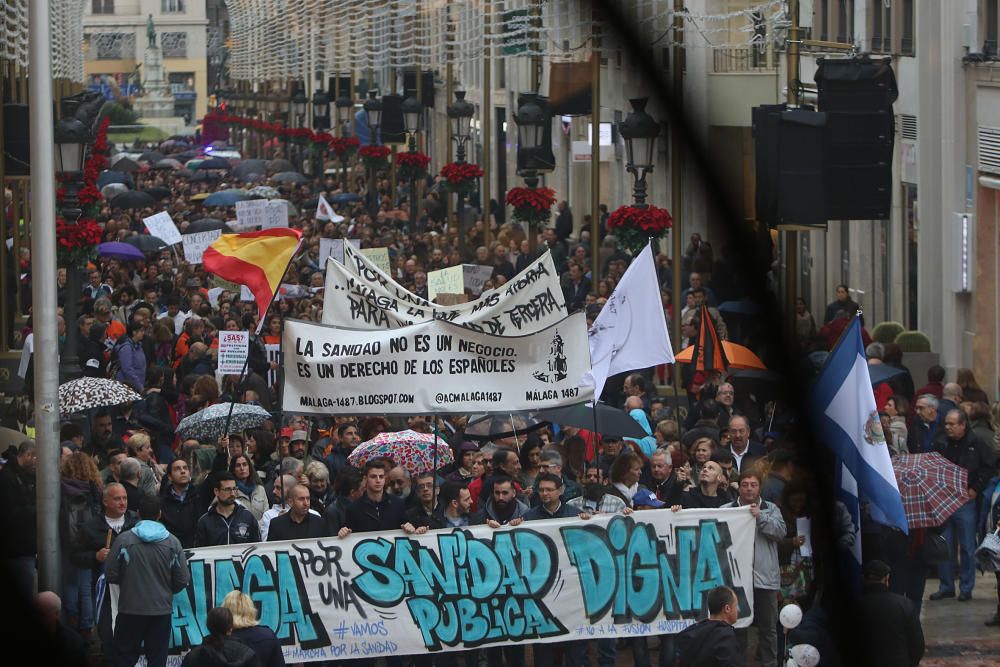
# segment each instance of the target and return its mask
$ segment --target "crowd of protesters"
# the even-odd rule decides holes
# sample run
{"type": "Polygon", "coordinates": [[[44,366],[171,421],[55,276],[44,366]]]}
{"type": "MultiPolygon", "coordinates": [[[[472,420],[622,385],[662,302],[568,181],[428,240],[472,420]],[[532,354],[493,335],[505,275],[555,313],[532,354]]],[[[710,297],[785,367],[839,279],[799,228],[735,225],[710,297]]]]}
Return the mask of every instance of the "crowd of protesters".
{"type": "MultiPolygon", "coordinates": [[[[136,636],[162,637],[162,626],[126,624],[112,631],[106,587],[94,586],[101,574],[127,582],[115,555],[134,541],[191,548],[401,529],[410,533],[480,524],[495,528],[533,520],[657,509],[748,507],[757,525],[753,578],[754,629],[737,631],[729,665],[751,652],[762,667],[775,667],[782,658],[779,606],[795,601],[813,615],[814,563],[801,548],[808,536],[800,531],[817,510],[815,481],[800,463],[791,416],[759,389],[721,372],[705,374],[684,369],[682,391],[661,396],[656,385],[670,379],[665,369],[645,369],[610,379],[603,399],[628,411],[647,433],[643,439],[600,437],[584,429],[553,423],[523,435],[476,441],[465,437],[466,416],[302,419],[278,412],[278,357],[274,354],[284,317],[321,321],[325,267],[319,256],[320,238],[357,238],[363,247],[388,247],[396,281],[426,298],[426,272],[469,261],[495,267],[486,288],[500,286],[528,264],[531,244],[522,228],[489,215],[473,224],[460,245],[457,228],[445,226],[442,193],[430,180],[415,223],[410,225],[409,202],[393,199],[388,178],[376,182],[378,213],[369,214],[364,177],[359,171],[345,188],[334,175],[276,189],[295,208],[289,224],[302,230],[302,249],[286,273],[283,292],[258,335],[251,335],[247,377],[217,374],[218,331],[257,329],[256,306],[171,249],[152,254],[143,262],[95,259],[80,295],[67,294],[65,272],[59,274],[59,304],[80,298],[80,321],[66,323],[65,337],[77,337],[81,374],[119,379],[140,394],[141,400],[66,421],[62,428],[62,620],[70,629],[124,663],[137,657],[136,636]],[[354,469],[346,458],[362,441],[403,428],[440,435],[454,449],[454,465],[414,474],[384,458],[354,469]],[[214,404],[231,401],[257,404],[273,415],[259,427],[204,442],[176,435],[179,420],[214,404]],[[360,193],[362,201],[339,207],[340,223],[314,220],[317,193],[331,198],[345,191],[360,193]]],[[[995,417],[971,373],[963,371],[952,386],[933,368],[927,386],[917,390],[908,374],[881,392],[884,429],[895,452],[937,451],[969,469],[972,508],[944,528],[946,541],[962,545],[960,601],[970,594],[968,545],[978,525],[974,502],[1000,520],[1000,502],[994,481],[995,417]],[[978,452],[975,462],[960,449],[967,443],[978,452]]],[[[743,321],[728,323],[717,306],[741,296],[725,260],[695,233],[684,253],[679,312],[672,298],[670,262],[664,254],[656,258],[664,316],[681,318],[683,335],[677,350],[695,341],[705,304],[721,339],[738,337],[749,346],[761,332],[743,321]]],[[[562,276],[567,306],[595,319],[630,261],[601,222],[600,276],[591,276],[589,228],[573,237],[572,213],[563,201],[555,225],[540,232],[537,248],[550,251],[562,276]]],[[[142,218],[165,209],[183,232],[199,218],[233,219],[233,208],[205,209],[197,195],[247,184],[229,174],[145,169],[133,174],[136,187],[165,186],[172,193],[159,207],[142,210],[101,210],[104,240],[122,240],[143,232],[142,218]]],[[[29,596],[36,552],[33,443],[28,441],[7,451],[0,481],[5,557],[29,596]]],[[[247,657],[237,642],[257,652],[262,664],[284,664],[246,599],[236,592],[208,616],[209,641],[188,664],[206,664],[212,654],[247,657]]],[[[865,523],[865,548],[893,567],[889,586],[921,604],[920,530],[903,538],[865,523]]],[[[658,645],[661,667],[692,648],[690,636],[594,642],[601,664],[612,664],[619,649],[628,652],[637,667],[652,665],[650,648],[658,645]]],[[[735,619],[733,591],[708,594],[709,631],[724,634],[735,619]]],[[[525,664],[525,646],[483,650],[490,666],[525,664]]],[[[583,665],[590,643],[578,640],[561,647],[568,664],[583,665]]],[[[941,590],[932,599],[954,596],[951,561],[941,564],[941,590]]],[[[903,364],[897,347],[883,346],[868,353],[884,363],[903,364]]],[[[849,551],[854,533],[845,510],[838,548],[849,551]]],[[[147,640],[145,652],[152,665],[164,656],[165,645],[147,640]]],[[[551,646],[534,646],[535,661],[551,659],[551,646]]],[[[475,663],[477,650],[461,655],[467,665],[475,663]]],[[[820,664],[838,664],[831,649],[820,664]]],[[[454,653],[432,661],[453,665],[454,653]]],[[[137,615],[153,602],[137,600],[137,615]]],[[[30,320],[18,337],[30,336],[30,320]]]]}

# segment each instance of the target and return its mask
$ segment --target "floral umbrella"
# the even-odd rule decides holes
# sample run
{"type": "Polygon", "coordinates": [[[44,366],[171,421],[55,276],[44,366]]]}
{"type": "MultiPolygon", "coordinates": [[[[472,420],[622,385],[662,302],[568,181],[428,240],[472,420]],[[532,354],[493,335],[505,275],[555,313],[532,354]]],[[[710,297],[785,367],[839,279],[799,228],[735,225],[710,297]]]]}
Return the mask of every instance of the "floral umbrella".
{"type": "Polygon", "coordinates": [[[356,467],[363,467],[368,461],[378,458],[388,458],[408,471],[411,475],[435,469],[435,461],[437,468],[453,463],[454,459],[450,448],[447,443],[432,434],[424,434],[409,430],[395,432],[384,432],[358,446],[348,457],[349,463],[356,467]],[[435,447],[438,454],[435,460],[435,447]]]}
{"type": "Polygon", "coordinates": [[[140,400],[141,396],[127,385],[117,381],[103,378],[91,377],[85,377],[66,382],[59,386],[58,391],[61,415],[68,415],[85,411],[91,409],[116,406],[140,400]]]}

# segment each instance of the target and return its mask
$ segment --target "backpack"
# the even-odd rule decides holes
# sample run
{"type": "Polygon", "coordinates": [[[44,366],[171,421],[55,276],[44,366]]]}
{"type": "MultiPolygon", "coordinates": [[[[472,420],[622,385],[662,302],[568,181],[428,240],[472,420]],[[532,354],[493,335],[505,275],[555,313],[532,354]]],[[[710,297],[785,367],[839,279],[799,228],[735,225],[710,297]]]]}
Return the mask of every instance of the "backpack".
{"type": "MultiPolygon", "coordinates": [[[[65,497],[63,508],[65,519],[65,546],[73,553],[78,545],[82,544],[85,526],[96,514],[96,507],[92,493],[88,491],[87,493],[65,497]]],[[[78,565],[89,567],[90,562],[78,565]]]]}

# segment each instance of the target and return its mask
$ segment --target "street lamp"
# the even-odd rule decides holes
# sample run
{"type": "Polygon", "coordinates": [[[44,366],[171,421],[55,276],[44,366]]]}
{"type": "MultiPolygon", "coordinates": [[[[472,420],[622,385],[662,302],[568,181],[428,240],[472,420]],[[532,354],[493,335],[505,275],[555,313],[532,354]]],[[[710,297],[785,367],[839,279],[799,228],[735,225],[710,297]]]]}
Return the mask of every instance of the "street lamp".
{"type": "Polygon", "coordinates": [[[313,128],[318,131],[323,131],[330,128],[330,99],[328,94],[322,89],[317,89],[314,93],[312,100],[313,110],[313,128]]]}
{"type": "Polygon", "coordinates": [[[293,114],[293,123],[295,127],[300,127],[304,125],[302,121],[306,113],[306,109],[309,101],[304,93],[301,89],[297,89],[290,99],[290,109],[293,114]]]}
{"type": "MultiPolygon", "coordinates": [[[[417,135],[420,130],[424,109],[423,105],[416,97],[415,91],[410,91],[410,94],[401,104],[405,130],[408,136],[408,146],[410,154],[415,154],[417,150],[417,135]]],[[[418,202],[417,204],[416,171],[411,166],[409,184],[410,220],[411,229],[416,229],[418,202]]]]}
{"type": "Polygon", "coordinates": [[[354,105],[353,102],[346,92],[342,92],[340,96],[336,99],[335,104],[337,112],[337,119],[342,131],[342,136],[348,136],[348,130],[354,105]]]}
{"type": "Polygon", "coordinates": [[[519,175],[524,176],[526,187],[535,188],[538,184],[538,153],[543,147],[545,133],[544,129],[548,118],[538,101],[536,94],[524,94],[522,98],[523,102],[514,116],[514,120],[517,125],[519,164],[525,164],[524,168],[519,170],[519,175]]]}
{"type": "Polygon", "coordinates": [[[635,98],[630,100],[633,110],[619,126],[619,130],[626,144],[627,170],[635,179],[633,198],[635,202],[634,207],[646,208],[646,175],[654,170],[654,152],[655,142],[660,130],[658,123],[645,111],[648,98],[635,98]]]}
{"type": "MultiPolygon", "coordinates": [[[[61,214],[66,223],[76,224],[82,214],[78,194],[88,145],[94,140],[89,128],[82,121],[71,118],[65,118],[56,123],[54,130],[54,140],[59,170],[64,192],[61,214]]],[[[63,381],[81,376],[78,358],[78,341],[80,334],[76,324],[78,317],[78,305],[82,289],[81,285],[80,266],[67,265],[67,295],[64,305],[64,320],[67,325],[67,335],[62,357],[62,369],[63,381]]]]}
{"type": "MultiPolygon", "coordinates": [[[[379,144],[379,132],[383,107],[381,101],[377,96],[377,91],[371,89],[369,93],[369,99],[365,101],[363,107],[365,112],[369,135],[369,143],[374,146],[379,144]]],[[[373,222],[378,212],[378,195],[374,169],[368,169],[368,183],[369,211],[373,222]]]]}
{"type": "MultiPolygon", "coordinates": [[[[466,162],[466,145],[470,139],[472,119],[475,112],[474,106],[465,99],[466,91],[457,89],[454,93],[456,101],[447,107],[446,112],[452,127],[452,134],[456,144],[456,163],[461,164],[466,162]]],[[[458,241],[461,255],[465,256],[466,246],[464,212],[464,195],[460,191],[457,195],[456,212],[459,236],[458,241]]]]}

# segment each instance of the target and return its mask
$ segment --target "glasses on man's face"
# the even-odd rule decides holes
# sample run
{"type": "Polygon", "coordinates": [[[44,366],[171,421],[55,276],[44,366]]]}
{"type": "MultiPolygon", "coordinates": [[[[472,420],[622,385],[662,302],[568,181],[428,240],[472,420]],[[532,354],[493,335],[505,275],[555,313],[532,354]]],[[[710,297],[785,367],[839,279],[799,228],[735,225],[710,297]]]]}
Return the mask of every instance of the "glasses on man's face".
{"type": "Polygon", "coordinates": [[[236,492],[236,488],[235,486],[233,487],[221,487],[217,490],[221,493],[226,494],[230,493],[234,493],[236,492]]]}

